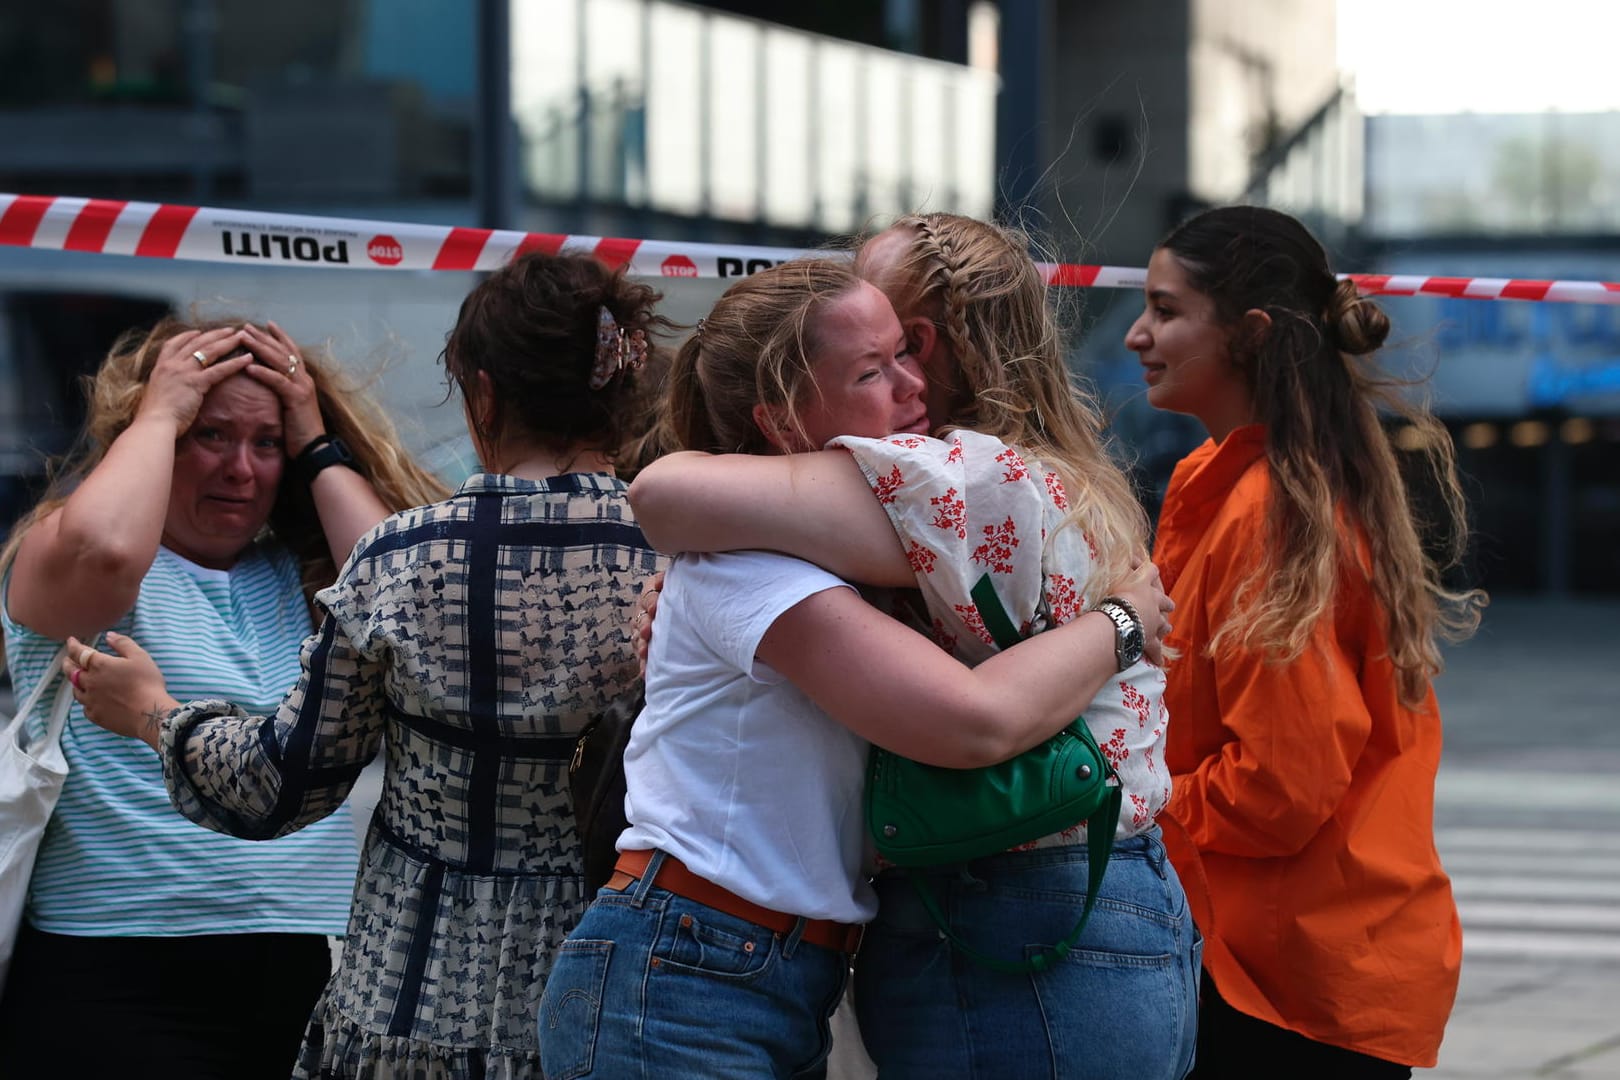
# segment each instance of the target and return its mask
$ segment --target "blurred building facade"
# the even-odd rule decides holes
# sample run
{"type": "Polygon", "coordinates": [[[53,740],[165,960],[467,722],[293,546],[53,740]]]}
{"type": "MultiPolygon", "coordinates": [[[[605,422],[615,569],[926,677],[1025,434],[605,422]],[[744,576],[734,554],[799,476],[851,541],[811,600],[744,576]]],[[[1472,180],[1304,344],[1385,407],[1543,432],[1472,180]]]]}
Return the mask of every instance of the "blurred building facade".
{"type": "MultiPolygon", "coordinates": [[[[1241,200],[1275,205],[1307,219],[1343,270],[1610,279],[1620,240],[1620,115],[1363,117],[1335,67],[1335,0],[882,0],[838,0],[789,8],[756,0],[280,0],[60,0],[0,10],[0,191],[182,202],[450,224],[498,224],[539,231],[810,247],[916,208],[1015,218],[1053,259],[1140,267],[1162,233],[1199,207],[1241,200]],[[504,160],[510,200],[491,210],[486,169],[504,160]],[[497,133],[479,125],[492,100],[509,119],[497,133]]],[[[1391,364],[1408,373],[1432,372],[1437,407],[1456,435],[1482,538],[1470,575],[1493,589],[1620,590],[1620,309],[1415,298],[1387,303],[1397,327],[1391,364]]],[[[196,266],[0,248],[0,519],[37,488],[40,451],[60,451],[79,421],[75,376],[93,367],[113,332],[167,309],[225,298],[246,314],[272,314],[307,336],[339,338],[360,353],[389,337],[405,347],[384,393],[399,410],[422,416],[412,440],[431,449],[455,438],[459,417],[427,408],[444,396],[433,360],[470,275],[387,275],[196,266]]],[[[1077,335],[1076,365],[1102,387],[1152,502],[1172,463],[1200,437],[1195,422],[1146,408],[1137,364],[1120,342],[1141,298],[1100,289],[1061,297],[1077,335]]],[[[720,283],[664,281],[675,316],[695,320],[720,283]]]]}

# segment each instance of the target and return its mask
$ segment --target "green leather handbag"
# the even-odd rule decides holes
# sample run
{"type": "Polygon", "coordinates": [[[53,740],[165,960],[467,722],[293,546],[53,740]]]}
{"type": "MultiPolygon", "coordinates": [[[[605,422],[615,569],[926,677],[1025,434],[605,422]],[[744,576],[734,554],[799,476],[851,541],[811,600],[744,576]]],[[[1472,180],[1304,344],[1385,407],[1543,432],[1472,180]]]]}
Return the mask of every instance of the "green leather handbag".
{"type": "MultiPolygon", "coordinates": [[[[873,746],[869,754],[865,800],[865,820],[879,855],[891,864],[908,869],[928,911],[947,938],[967,956],[994,969],[1017,973],[1043,970],[1071,949],[1087,923],[1106,869],[1122,804],[1120,780],[1081,717],[1046,741],[1003,763],[976,769],[951,769],[922,764],[873,746]],[[1079,923],[1065,939],[1020,962],[1007,961],[981,955],[952,933],[919,869],[964,862],[993,855],[1082,822],[1088,823],[1088,888],[1079,923]]],[[[985,574],[970,592],[987,630],[1002,649],[1021,639],[985,574]]]]}

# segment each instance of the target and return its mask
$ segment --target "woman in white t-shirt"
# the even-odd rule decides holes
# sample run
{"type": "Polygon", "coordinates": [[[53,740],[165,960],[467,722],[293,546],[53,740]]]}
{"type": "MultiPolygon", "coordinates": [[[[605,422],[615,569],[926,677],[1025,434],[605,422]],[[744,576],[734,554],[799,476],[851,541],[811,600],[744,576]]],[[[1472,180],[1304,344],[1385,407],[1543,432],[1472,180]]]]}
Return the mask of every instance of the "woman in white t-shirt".
{"type": "MultiPolygon", "coordinates": [[[[1146,521],[1121,469],[1107,456],[1096,402],[1070,382],[1046,286],[1021,233],[952,214],[906,217],[862,247],[855,269],[889,296],[930,384],[924,394],[933,428],[945,437],[839,438],[828,451],[777,458],[675,454],[647,467],[630,492],[648,539],[663,551],[724,551],[744,545],[791,553],[865,585],[919,587],[936,642],[970,665],[996,654],[968,594],[986,574],[1015,623],[1030,629],[1092,618],[1145,556],[1146,521]]],[[[856,971],[855,1000],[867,1049],[884,1075],[1175,1078],[1192,1066],[1200,940],[1154,819],[1169,799],[1163,673],[1120,642],[1119,670],[1077,697],[1077,707],[1122,781],[1124,803],[1106,876],[1083,934],[1061,961],[1034,975],[997,971],[953,950],[907,875],[890,871],[875,879],[881,910],[866,933],[856,971]]],[[[1090,887],[1085,824],[1078,823],[1014,852],[930,872],[925,878],[954,935],[973,951],[1004,961],[1022,961],[1074,930],[1090,887]]],[[[943,739],[950,722],[918,712],[943,739]]],[[[844,435],[868,434],[857,425],[833,426],[844,435]]],[[[657,643],[669,614],[659,602],[657,643]]]]}
{"type": "MultiPolygon", "coordinates": [[[[647,702],[625,755],[629,827],[621,838],[618,871],[562,947],[538,1010],[542,1061],[547,1076],[796,1076],[817,1074],[828,1050],[828,1019],[842,992],[860,926],[878,906],[862,871],[861,793],[868,740],[932,765],[973,767],[1005,760],[1064,727],[1117,674],[1113,625],[1107,616],[1083,617],[970,668],[925,637],[874,609],[835,575],[787,555],[752,552],[682,556],[668,573],[646,677],[647,702]]],[[[681,350],[670,373],[670,421],[677,443],[689,448],[778,455],[810,450],[845,432],[929,443],[923,379],[886,297],[840,261],[804,260],[768,270],[732,287],[681,350]]],[[[1128,575],[1118,591],[1143,612],[1155,645],[1166,602],[1150,565],[1128,575]]]]}

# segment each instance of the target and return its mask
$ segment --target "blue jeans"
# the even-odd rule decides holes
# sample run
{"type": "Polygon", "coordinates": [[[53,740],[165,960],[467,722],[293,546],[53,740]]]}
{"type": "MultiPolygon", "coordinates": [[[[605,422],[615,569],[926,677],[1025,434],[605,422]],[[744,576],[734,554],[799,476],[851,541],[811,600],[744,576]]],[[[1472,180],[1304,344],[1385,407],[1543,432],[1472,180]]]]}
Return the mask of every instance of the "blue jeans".
{"type": "Polygon", "coordinates": [[[626,1080],[711,1080],[715,1078],[820,1077],[830,1046],[830,1018],[845,988],[850,963],[846,954],[799,940],[804,922],[782,935],[650,885],[664,856],[656,852],[644,875],[624,891],[602,890],[560,949],[539,1001],[538,1024],[541,1064],[546,1080],[598,1077],[626,1080]]]}
{"type": "MultiPolygon", "coordinates": [[[[1191,919],[1184,892],[1156,831],[1116,843],[1094,911],[1076,947],[1044,973],[1008,975],[977,965],[951,948],[921,903],[913,883],[904,873],[888,872],[878,880],[879,915],[867,929],[856,965],[855,1003],[865,1046],[886,1080],[926,1077],[1119,1080],[1180,1080],[1194,1064],[1202,940],[1191,919]]],[[[1079,918],[1087,887],[1087,851],[1083,845],[999,855],[925,874],[954,932],[977,951],[1015,961],[1067,936],[1079,918]]]]}

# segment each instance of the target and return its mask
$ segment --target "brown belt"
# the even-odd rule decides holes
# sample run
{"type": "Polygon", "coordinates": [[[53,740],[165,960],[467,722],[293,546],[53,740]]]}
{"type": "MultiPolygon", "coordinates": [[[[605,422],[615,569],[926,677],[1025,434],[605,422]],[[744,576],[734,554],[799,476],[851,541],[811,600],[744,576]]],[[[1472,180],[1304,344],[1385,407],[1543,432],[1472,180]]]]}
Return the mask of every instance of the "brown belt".
{"type": "MultiPolygon", "coordinates": [[[[674,857],[666,855],[652,883],[658,887],[685,898],[783,935],[788,934],[799,921],[799,917],[775,911],[753,903],[693,873],[674,857]]],[[[847,924],[823,919],[805,920],[802,940],[847,954],[853,954],[860,942],[863,927],[858,924],[847,924]]],[[[634,850],[621,853],[606,887],[621,892],[641,877],[654,854],[653,850],[634,850]]]]}

